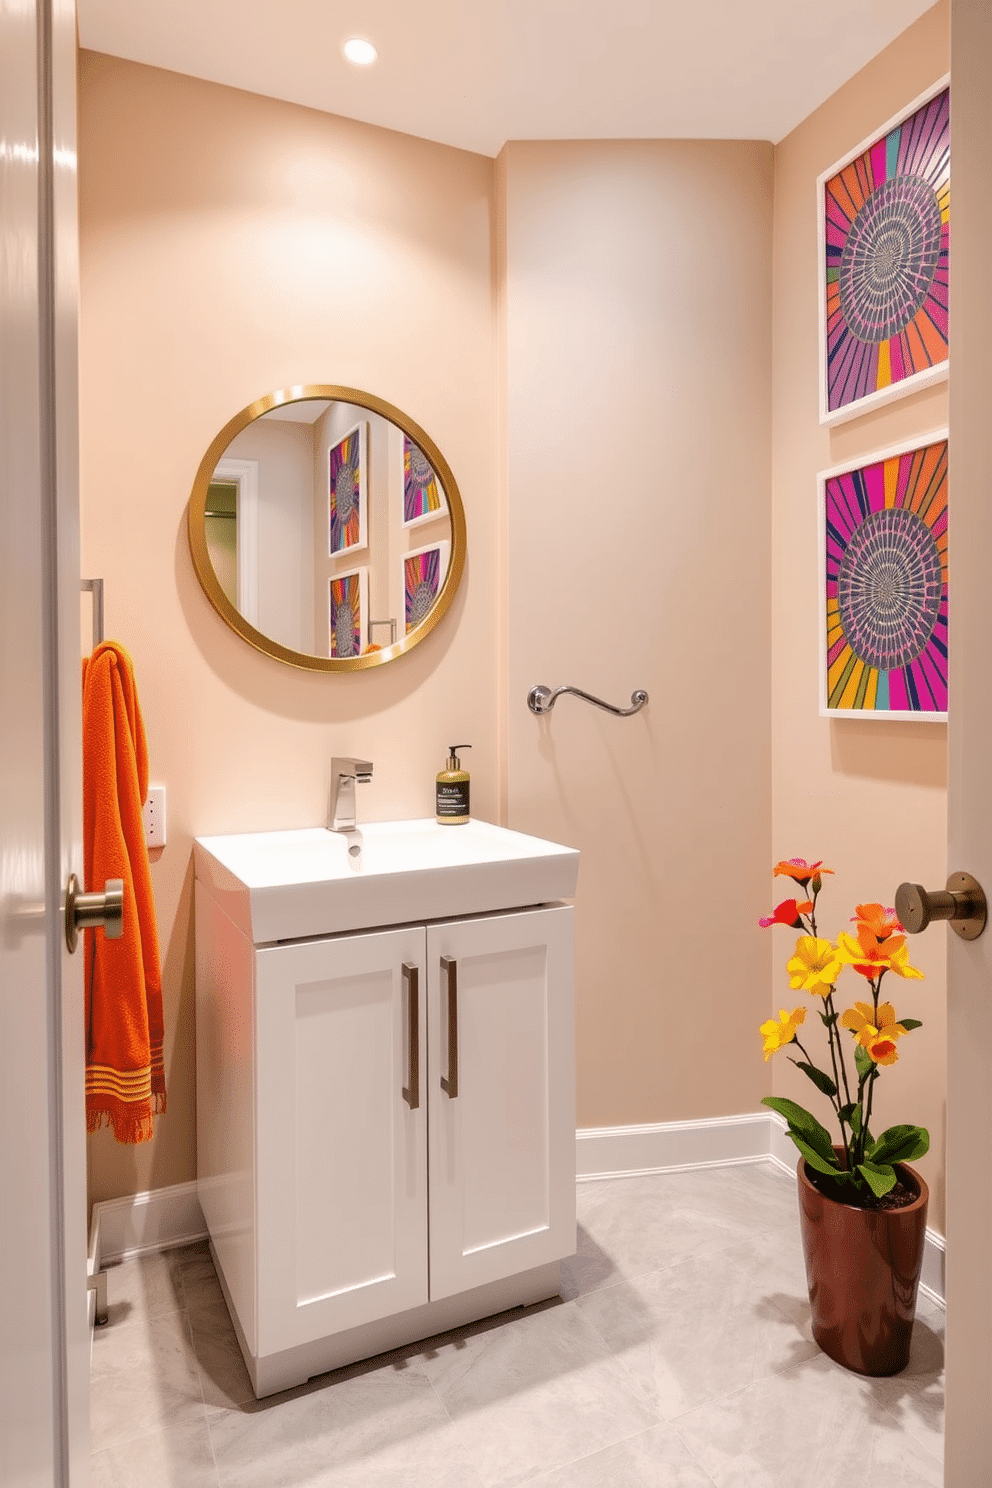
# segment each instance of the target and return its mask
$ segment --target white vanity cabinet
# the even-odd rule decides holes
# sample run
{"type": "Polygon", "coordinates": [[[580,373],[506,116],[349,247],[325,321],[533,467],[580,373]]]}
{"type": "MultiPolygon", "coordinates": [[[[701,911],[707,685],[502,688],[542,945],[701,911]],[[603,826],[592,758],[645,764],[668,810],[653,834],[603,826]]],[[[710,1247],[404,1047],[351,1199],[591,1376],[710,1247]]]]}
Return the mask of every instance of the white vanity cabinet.
{"type": "Polygon", "coordinates": [[[560,907],[434,924],[427,928],[429,1097],[428,1102],[430,1294],[433,1299],[447,1298],[575,1253],[575,1151],[572,908],[560,907]]]}
{"type": "Polygon", "coordinates": [[[576,1241],[572,909],[556,904],[255,945],[220,873],[207,871],[198,847],[196,897],[198,1188],[218,1270],[258,1396],[269,1394],[331,1368],[558,1291],[560,1259],[573,1253],[576,1241]]]}
{"type": "MultiPolygon", "coordinates": [[[[402,1094],[411,1043],[407,992],[424,976],[424,932],[421,927],[264,948],[255,952],[257,1238],[255,1264],[258,1301],[258,1352],[270,1355],[427,1302],[427,1147],[426,1100],[411,1108],[402,1094]]],[[[426,1024],[424,998],[412,1009],[417,1029],[412,1043],[423,1047],[426,1024]]]]}

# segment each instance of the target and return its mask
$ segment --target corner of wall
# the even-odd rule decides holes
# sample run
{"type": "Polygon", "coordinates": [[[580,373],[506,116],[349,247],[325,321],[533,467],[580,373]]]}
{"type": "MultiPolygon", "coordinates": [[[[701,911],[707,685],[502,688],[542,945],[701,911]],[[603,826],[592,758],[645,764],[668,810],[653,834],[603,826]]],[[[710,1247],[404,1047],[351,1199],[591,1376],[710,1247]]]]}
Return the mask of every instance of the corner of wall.
{"type": "Polygon", "coordinates": [[[494,200],[493,288],[495,329],[495,402],[497,532],[496,551],[496,586],[498,613],[497,646],[497,819],[500,824],[506,824],[508,817],[509,764],[508,757],[509,659],[508,631],[509,579],[508,354],[507,279],[508,244],[507,195],[510,144],[505,144],[495,159],[494,200]]]}

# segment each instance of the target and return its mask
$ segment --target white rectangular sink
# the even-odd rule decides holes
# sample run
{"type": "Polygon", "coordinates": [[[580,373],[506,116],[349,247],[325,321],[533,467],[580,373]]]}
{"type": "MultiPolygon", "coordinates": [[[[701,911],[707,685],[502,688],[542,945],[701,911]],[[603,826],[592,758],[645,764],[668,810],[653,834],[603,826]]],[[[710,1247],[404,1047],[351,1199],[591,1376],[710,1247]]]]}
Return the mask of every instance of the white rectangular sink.
{"type": "Polygon", "coordinates": [[[365,928],[453,917],[546,903],[575,895],[579,851],[477,820],[455,826],[440,826],[432,819],[361,824],[356,833],[346,834],[316,828],[196,838],[195,875],[208,884],[230,918],[256,944],[313,937],[365,928]]]}

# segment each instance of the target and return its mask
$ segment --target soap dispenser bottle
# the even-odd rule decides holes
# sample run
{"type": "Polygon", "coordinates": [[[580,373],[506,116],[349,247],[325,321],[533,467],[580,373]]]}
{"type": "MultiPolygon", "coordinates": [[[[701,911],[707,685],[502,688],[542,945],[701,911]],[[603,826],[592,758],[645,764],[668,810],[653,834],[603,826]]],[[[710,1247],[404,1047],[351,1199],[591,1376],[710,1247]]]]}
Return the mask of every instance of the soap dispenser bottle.
{"type": "Polygon", "coordinates": [[[470,802],[470,777],[468,772],[462,769],[458,755],[458,751],[472,746],[465,744],[450,745],[446,768],[436,776],[436,820],[440,825],[463,824],[469,822],[470,802]]]}

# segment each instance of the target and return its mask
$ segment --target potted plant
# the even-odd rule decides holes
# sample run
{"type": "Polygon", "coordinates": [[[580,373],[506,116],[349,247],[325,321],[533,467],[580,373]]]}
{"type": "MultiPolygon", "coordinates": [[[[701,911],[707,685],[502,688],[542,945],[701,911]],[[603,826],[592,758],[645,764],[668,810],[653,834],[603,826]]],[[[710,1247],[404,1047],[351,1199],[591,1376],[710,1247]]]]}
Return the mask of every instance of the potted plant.
{"type": "Polygon", "coordinates": [[[896,1125],[874,1136],[871,1127],[875,1082],[898,1061],[901,1038],[923,1025],[915,1018],[897,1017],[893,1003],[881,994],[884,979],[921,979],[922,973],[910,965],[904,932],[893,911],[873,902],[856,906],[854,929],[829,940],[818,935],[816,907],[824,876],[833,872],[821,863],[795,859],[777,863],[772,874],[792,880],[800,897],[784,900],[760,925],[782,924],[801,932],[787,967],[791,988],[817,999],[819,1017],[826,1032],[829,1070],[814,1061],[798,1036],[808,1010],[801,1005],[760,1025],[765,1060],[790,1045],[803,1057],[791,1059],[832,1105],[839,1132],[839,1143],[809,1111],[790,1099],[768,1096],[763,1102],[784,1117],[799,1153],[798,1174],[801,1227],[815,1340],[824,1352],[849,1369],[868,1375],[892,1375],[907,1365],[924,1247],[928,1196],[927,1185],[907,1163],[927,1153],[930,1135],[920,1126],[896,1125]],[[838,978],[847,970],[863,979],[862,997],[841,1011],[836,1000],[838,978]]]}

